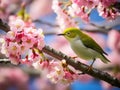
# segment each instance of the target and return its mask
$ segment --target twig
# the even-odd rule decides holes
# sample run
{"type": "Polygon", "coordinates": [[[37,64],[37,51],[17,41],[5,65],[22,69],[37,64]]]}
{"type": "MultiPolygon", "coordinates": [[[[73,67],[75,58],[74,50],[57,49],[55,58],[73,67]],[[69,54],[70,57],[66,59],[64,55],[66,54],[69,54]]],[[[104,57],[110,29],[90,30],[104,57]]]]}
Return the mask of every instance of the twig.
{"type": "Polygon", "coordinates": [[[120,2],[116,2],[113,6],[115,7],[113,8],[116,8],[119,13],[120,11],[120,2]]]}
{"type": "Polygon", "coordinates": [[[51,56],[58,59],[59,60],[65,59],[67,63],[68,64],[75,68],[77,70],[79,70],[83,72],[92,76],[101,80],[103,80],[107,82],[112,85],[120,88],[120,82],[117,78],[113,77],[109,74],[105,72],[103,72],[99,70],[94,68],[90,70],[88,70],[88,68],[89,66],[80,62],[75,62],[75,60],[69,57],[61,52],[59,52],[48,46],[46,46],[43,48],[43,52],[46,53],[51,56]]]}
{"type": "Polygon", "coordinates": [[[1,29],[6,32],[7,32],[11,29],[10,28],[7,23],[4,23],[0,18],[0,29],[1,29]]]}
{"type": "MultiPolygon", "coordinates": [[[[108,34],[109,31],[112,30],[115,27],[117,26],[120,25],[118,22],[117,24],[114,25],[113,26],[112,25],[107,25],[107,27],[103,25],[103,26],[99,26],[93,23],[88,23],[86,26],[86,27],[80,28],[81,30],[83,30],[83,31],[87,31],[87,32],[93,32],[93,33],[102,33],[102,34],[108,34]],[[95,27],[91,29],[89,28],[89,26],[87,26],[87,25],[93,26],[92,27],[95,27]],[[112,26],[112,27],[111,27],[112,26]]],[[[59,28],[59,25],[56,24],[52,24],[50,22],[47,22],[42,20],[38,20],[38,19],[37,20],[33,20],[33,22],[37,22],[41,24],[43,24],[51,27],[55,27],[55,28],[58,27],[59,28]]],[[[56,32],[55,31],[46,32],[44,33],[45,35],[55,35],[57,31],[56,32]]],[[[103,23],[105,23],[104,21],[103,23]]],[[[120,30],[117,30],[120,31],[120,30]]],[[[106,22],[107,23],[107,22],[106,22]]],[[[112,24],[112,23],[111,24],[112,24]]]]}
{"type": "Polygon", "coordinates": [[[80,29],[87,32],[100,33],[104,34],[108,34],[108,30],[99,29],[98,31],[98,29],[96,30],[92,29],[94,30],[82,29],[80,29]]]}
{"type": "Polygon", "coordinates": [[[59,27],[59,25],[55,25],[45,21],[40,20],[36,19],[38,20],[33,20],[33,22],[38,22],[38,23],[47,25],[51,27],[59,27]]]}

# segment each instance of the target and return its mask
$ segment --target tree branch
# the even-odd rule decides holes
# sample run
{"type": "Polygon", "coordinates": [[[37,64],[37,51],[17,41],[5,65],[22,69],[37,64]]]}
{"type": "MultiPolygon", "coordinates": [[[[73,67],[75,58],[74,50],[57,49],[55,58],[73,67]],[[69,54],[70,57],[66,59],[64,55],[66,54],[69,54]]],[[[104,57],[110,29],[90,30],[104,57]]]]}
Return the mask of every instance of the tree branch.
{"type": "Polygon", "coordinates": [[[113,5],[114,7],[115,8],[119,11],[117,12],[120,12],[120,2],[117,2],[113,5]]]}
{"type": "Polygon", "coordinates": [[[1,29],[6,32],[7,32],[11,29],[10,28],[7,23],[4,23],[0,18],[0,29],[1,29]]]}
{"type": "Polygon", "coordinates": [[[55,25],[45,21],[38,19],[37,20],[33,20],[33,22],[37,22],[41,24],[47,25],[51,27],[59,27],[59,25],[55,25]]]}
{"type": "Polygon", "coordinates": [[[65,59],[67,63],[68,64],[75,68],[77,70],[79,70],[85,73],[98,79],[103,80],[107,82],[112,85],[120,88],[120,82],[117,78],[113,77],[109,74],[105,72],[103,72],[99,70],[94,68],[90,70],[88,70],[88,68],[89,66],[80,62],[75,62],[77,61],[69,57],[61,52],[59,52],[48,46],[45,46],[42,51],[45,53],[46,53],[51,56],[58,59],[59,60],[65,59]]]}

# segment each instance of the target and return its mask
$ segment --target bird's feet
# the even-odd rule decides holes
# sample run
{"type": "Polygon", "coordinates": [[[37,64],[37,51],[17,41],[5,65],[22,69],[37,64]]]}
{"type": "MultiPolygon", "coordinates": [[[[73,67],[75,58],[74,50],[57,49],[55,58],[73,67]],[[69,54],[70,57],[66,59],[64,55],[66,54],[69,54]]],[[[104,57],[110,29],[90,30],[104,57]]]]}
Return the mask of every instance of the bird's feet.
{"type": "Polygon", "coordinates": [[[95,58],[89,67],[88,67],[87,71],[93,70],[91,69],[94,67],[92,67],[95,61],[95,58]]]}
{"type": "Polygon", "coordinates": [[[91,69],[93,68],[91,64],[87,69],[87,71],[93,70],[91,69]]]}

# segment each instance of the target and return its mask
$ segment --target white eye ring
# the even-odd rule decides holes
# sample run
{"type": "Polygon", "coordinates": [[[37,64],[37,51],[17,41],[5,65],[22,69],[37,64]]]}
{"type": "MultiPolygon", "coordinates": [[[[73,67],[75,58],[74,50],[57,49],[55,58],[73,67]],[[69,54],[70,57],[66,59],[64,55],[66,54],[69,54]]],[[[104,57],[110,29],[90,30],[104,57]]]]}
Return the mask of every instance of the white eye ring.
{"type": "Polygon", "coordinates": [[[68,32],[67,35],[70,35],[70,32],[68,32]]]}

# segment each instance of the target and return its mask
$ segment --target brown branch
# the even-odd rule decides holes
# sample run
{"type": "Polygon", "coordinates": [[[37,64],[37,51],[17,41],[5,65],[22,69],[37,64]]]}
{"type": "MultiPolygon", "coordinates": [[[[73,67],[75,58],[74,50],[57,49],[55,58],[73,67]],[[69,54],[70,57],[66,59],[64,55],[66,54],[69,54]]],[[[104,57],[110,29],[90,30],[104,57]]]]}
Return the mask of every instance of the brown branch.
{"type": "Polygon", "coordinates": [[[93,30],[95,29],[91,30],[85,29],[80,29],[87,32],[97,33],[108,34],[108,30],[98,29],[100,30],[93,30]]]}
{"type": "Polygon", "coordinates": [[[11,29],[10,28],[7,23],[4,23],[0,18],[0,29],[1,29],[6,32],[7,32],[11,29]]]}
{"type": "Polygon", "coordinates": [[[59,25],[55,25],[45,21],[37,19],[38,20],[33,20],[33,22],[37,22],[41,24],[47,25],[51,27],[59,27],[59,25]]]}
{"type": "Polygon", "coordinates": [[[79,70],[85,73],[94,77],[98,79],[103,80],[107,82],[112,85],[120,88],[120,82],[117,78],[113,77],[109,74],[107,73],[94,68],[90,70],[88,70],[88,68],[89,66],[80,62],[75,62],[75,60],[69,57],[61,52],[59,52],[48,46],[46,46],[43,48],[43,52],[46,53],[51,56],[58,59],[59,60],[65,59],[67,63],[73,67],[77,70],[79,70]]]}
{"type": "Polygon", "coordinates": [[[117,9],[118,12],[120,12],[120,2],[117,2],[112,6],[117,9]]]}

